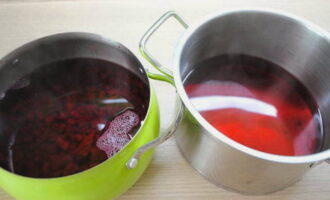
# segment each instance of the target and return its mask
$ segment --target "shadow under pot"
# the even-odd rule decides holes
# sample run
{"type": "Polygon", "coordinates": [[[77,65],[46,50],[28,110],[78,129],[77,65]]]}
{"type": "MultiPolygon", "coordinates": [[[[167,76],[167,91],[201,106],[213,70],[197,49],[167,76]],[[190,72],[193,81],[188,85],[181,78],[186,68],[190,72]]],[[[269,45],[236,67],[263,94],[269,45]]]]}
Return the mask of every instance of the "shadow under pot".
{"type": "Polygon", "coordinates": [[[150,145],[135,154],[138,149],[158,137],[159,127],[159,112],[154,90],[150,85],[147,74],[138,59],[125,47],[119,43],[110,40],[98,35],[87,33],[63,33],[42,38],[31,42],[15,50],[3,58],[0,63],[0,91],[1,95],[0,106],[0,186],[16,199],[33,200],[55,199],[82,200],[98,199],[103,200],[115,198],[132,186],[142,174],[150,162],[153,152],[150,145]],[[133,153],[135,158],[126,166],[133,153]]]}

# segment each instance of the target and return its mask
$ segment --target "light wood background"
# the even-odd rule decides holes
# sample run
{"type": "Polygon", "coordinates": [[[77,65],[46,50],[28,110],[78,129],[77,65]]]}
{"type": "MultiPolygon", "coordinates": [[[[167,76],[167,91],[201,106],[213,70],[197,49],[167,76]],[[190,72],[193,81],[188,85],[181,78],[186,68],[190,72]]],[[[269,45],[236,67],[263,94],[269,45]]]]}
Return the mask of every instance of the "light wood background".
{"type": "MultiPolygon", "coordinates": [[[[199,1],[189,0],[146,0],[90,1],[55,1],[45,0],[43,1],[6,1],[0,2],[0,57],[19,46],[34,39],[51,34],[62,32],[81,31],[97,33],[121,42],[135,53],[146,66],[150,67],[142,58],[138,52],[138,43],[140,38],[151,24],[166,11],[172,9],[176,10],[191,24],[199,20],[209,13],[220,12],[229,9],[237,9],[249,7],[270,8],[289,12],[309,20],[330,32],[330,1],[324,0],[219,0],[210,1],[204,0],[199,1]]],[[[195,200],[202,199],[260,200],[264,199],[275,200],[330,200],[330,166],[323,164],[313,169],[298,183],[284,190],[266,196],[244,196],[218,188],[205,180],[184,161],[177,149],[174,140],[171,139],[156,149],[153,161],[141,179],[126,193],[119,198],[120,200],[183,199],[195,200]]],[[[151,51],[158,57],[160,61],[170,67],[170,62],[175,42],[184,29],[172,20],[163,26],[151,41],[149,46],[151,51]]],[[[152,85],[156,88],[161,110],[162,130],[168,125],[173,117],[174,89],[167,84],[153,81],[152,85]]],[[[13,200],[9,196],[0,189],[0,200],[13,200]]]]}

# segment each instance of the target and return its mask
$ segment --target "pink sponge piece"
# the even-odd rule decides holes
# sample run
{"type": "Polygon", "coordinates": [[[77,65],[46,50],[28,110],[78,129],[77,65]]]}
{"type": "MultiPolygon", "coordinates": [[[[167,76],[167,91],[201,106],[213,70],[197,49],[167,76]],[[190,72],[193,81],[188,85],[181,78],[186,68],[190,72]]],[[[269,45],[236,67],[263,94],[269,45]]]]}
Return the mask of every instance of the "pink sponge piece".
{"type": "Polygon", "coordinates": [[[109,158],[119,151],[131,140],[131,136],[129,134],[133,128],[139,125],[140,124],[140,120],[138,114],[130,110],[126,110],[126,111],[116,117],[109,123],[107,127],[105,127],[102,134],[98,139],[96,143],[97,147],[101,150],[105,151],[108,157],[109,158]]]}

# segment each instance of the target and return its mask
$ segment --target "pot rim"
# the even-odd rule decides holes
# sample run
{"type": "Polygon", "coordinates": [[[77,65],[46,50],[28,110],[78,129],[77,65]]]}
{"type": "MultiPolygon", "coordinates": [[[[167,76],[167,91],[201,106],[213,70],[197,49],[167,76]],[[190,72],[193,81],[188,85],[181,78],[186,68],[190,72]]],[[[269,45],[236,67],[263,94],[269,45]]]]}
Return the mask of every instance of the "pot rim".
{"type": "MultiPolygon", "coordinates": [[[[143,73],[145,76],[147,81],[146,83],[148,87],[149,93],[148,106],[146,109],[146,113],[143,119],[141,119],[141,124],[133,138],[118,152],[116,154],[93,167],[87,169],[76,173],[58,177],[44,178],[39,178],[26,176],[14,173],[8,170],[7,170],[0,166],[0,172],[2,171],[11,175],[14,176],[26,179],[40,181],[48,181],[69,180],[78,176],[84,175],[84,174],[93,170],[101,165],[107,165],[111,164],[112,160],[124,153],[128,146],[135,141],[138,135],[142,134],[142,130],[145,125],[144,123],[146,119],[150,117],[151,107],[152,107],[151,103],[155,103],[158,104],[157,101],[153,101],[154,96],[155,92],[151,85],[150,80],[145,69],[140,61],[134,53],[121,43],[104,36],[98,34],[86,32],[62,32],[64,33],[59,33],[47,35],[43,37],[38,38],[23,44],[20,46],[10,51],[1,58],[0,57],[0,65],[6,64],[1,62],[1,61],[6,60],[15,60],[16,54],[22,51],[26,51],[30,46],[44,41],[50,39],[56,39],[60,40],[68,37],[78,39],[76,38],[87,39],[92,39],[96,41],[106,43],[113,46],[117,45],[121,47],[118,48],[125,51],[136,59],[137,63],[141,66],[143,73]]],[[[123,167],[126,167],[125,164],[126,161],[123,162],[123,167]]],[[[85,56],[81,58],[90,58],[85,56]]]]}
{"type": "Polygon", "coordinates": [[[241,152],[246,153],[251,156],[270,161],[282,163],[293,164],[311,163],[316,162],[322,161],[330,158],[330,149],[313,154],[309,155],[301,156],[286,156],[278,155],[267,153],[257,150],[251,148],[243,145],[231,139],[223,134],[215,128],[203,118],[201,114],[196,110],[190,101],[187,95],[183,86],[183,82],[180,73],[180,61],[182,54],[183,49],[185,45],[189,38],[193,35],[196,30],[206,23],[215,19],[221,17],[233,14],[246,13],[260,13],[282,17],[293,21],[298,24],[311,30],[315,33],[324,38],[330,41],[329,33],[319,27],[308,21],[300,18],[294,15],[290,14],[280,11],[270,9],[252,8],[246,9],[240,9],[228,10],[224,12],[218,12],[210,15],[206,17],[197,23],[196,22],[193,26],[189,26],[182,36],[178,42],[174,52],[173,61],[173,75],[175,84],[179,95],[185,106],[197,121],[207,130],[206,134],[217,140],[222,142],[232,147],[241,152]]]}

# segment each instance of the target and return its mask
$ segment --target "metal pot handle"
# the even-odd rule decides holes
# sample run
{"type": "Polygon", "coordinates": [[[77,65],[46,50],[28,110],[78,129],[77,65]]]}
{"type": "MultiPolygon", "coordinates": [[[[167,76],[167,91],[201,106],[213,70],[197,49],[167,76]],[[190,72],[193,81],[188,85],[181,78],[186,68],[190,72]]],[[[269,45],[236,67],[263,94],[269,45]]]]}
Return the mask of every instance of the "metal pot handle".
{"type": "Polygon", "coordinates": [[[178,113],[175,119],[172,123],[170,127],[166,130],[164,134],[162,134],[157,138],[137,149],[131,157],[126,164],[126,166],[128,169],[132,169],[136,167],[138,163],[139,157],[144,153],[150,149],[151,149],[159,145],[164,142],[172,136],[180,124],[183,117],[183,106],[180,100],[178,107],[178,113]]]}
{"type": "Polygon", "coordinates": [[[161,65],[149,52],[146,48],[146,45],[148,41],[154,32],[166,21],[171,17],[174,17],[184,28],[188,28],[187,24],[176,12],[172,11],[168,11],[155,22],[148,30],[143,36],[139,44],[139,50],[143,57],[150,63],[160,72],[166,76],[172,79],[173,79],[173,76],[172,71],[161,65]]]}
{"type": "MultiPolygon", "coordinates": [[[[155,22],[143,36],[140,42],[139,47],[140,52],[146,60],[150,62],[157,70],[164,75],[159,74],[155,74],[150,72],[146,69],[148,76],[153,79],[167,82],[171,84],[175,87],[173,78],[172,71],[164,67],[150,54],[146,48],[146,44],[153,33],[169,18],[173,16],[182,25],[186,28],[189,27],[180,16],[173,11],[168,11],[155,22]]],[[[132,169],[137,166],[139,157],[145,152],[152,148],[153,148],[164,142],[172,136],[176,130],[180,123],[183,117],[183,106],[181,101],[179,101],[177,106],[178,110],[177,115],[175,119],[167,130],[159,137],[144,145],[135,151],[135,152],[126,164],[128,169],[132,169]]]]}

